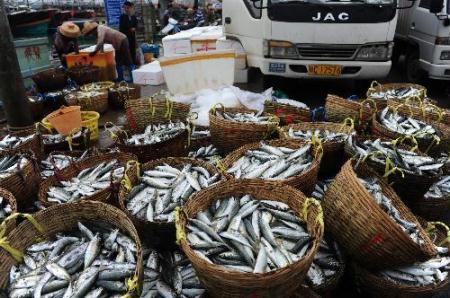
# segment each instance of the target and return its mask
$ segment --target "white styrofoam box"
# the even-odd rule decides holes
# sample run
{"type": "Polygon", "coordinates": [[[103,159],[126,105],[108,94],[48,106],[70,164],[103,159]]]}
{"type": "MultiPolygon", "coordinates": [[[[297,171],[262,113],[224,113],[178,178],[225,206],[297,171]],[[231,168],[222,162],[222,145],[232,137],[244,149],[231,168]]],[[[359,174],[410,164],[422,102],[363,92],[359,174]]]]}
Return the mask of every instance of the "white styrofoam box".
{"type": "Polygon", "coordinates": [[[241,43],[235,40],[226,39],[226,37],[221,37],[223,38],[218,39],[216,45],[217,50],[234,50],[236,54],[236,61],[235,66],[237,70],[242,70],[246,68],[247,66],[246,59],[247,59],[245,50],[241,44],[241,43]]]}
{"type": "Polygon", "coordinates": [[[152,63],[146,64],[136,70],[132,71],[133,81],[135,84],[144,85],[151,85],[155,86],[160,85],[164,83],[164,77],[159,61],[153,61],[152,63]]]}
{"type": "Polygon", "coordinates": [[[238,70],[242,70],[247,68],[247,55],[244,53],[240,54],[236,53],[235,65],[235,69],[238,70]]]}
{"type": "Polygon", "coordinates": [[[199,34],[195,34],[191,37],[192,49],[193,53],[205,51],[212,51],[216,50],[217,42],[219,38],[223,37],[223,30],[221,26],[214,26],[210,27],[199,27],[201,30],[199,34]]]}
{"type": "Polygon", "coordinates": [[[235,69],[234,79],[234,83],[248,83],[249,69],[247,68],[245,69],[235,69]]]}
{"type": "Polygon", "coordinates": [[[204,89],[215,89],[224,86],[232,85],[234,80],[234,73],[235,53],[232,51],[210,51],[175,57],[164,57],[160,59],[160,62],[169,91],[173,94],[189,94],[204,89]]]}
{"type": "MultiPolygon", "coordinates": [[[[94,45],[80,50],[80,52],[86,53],[90,53],[95,51],[96,47],[96,45],[94,45]]],[[[111,51],[116,52],[111,44],[104,44],[103,48],[104,52],[108,52],[111,51]]]]}
{"type": "Polygon", "coordinates": [[[162,39],[163,44],[164,54],[167,57],[172,57],[177,55],[181,55],[188,54],[192,53],[191,42],[192,33],[186,31],[182,31],[182,32],[172,35],[167,36],[162,39]]]}

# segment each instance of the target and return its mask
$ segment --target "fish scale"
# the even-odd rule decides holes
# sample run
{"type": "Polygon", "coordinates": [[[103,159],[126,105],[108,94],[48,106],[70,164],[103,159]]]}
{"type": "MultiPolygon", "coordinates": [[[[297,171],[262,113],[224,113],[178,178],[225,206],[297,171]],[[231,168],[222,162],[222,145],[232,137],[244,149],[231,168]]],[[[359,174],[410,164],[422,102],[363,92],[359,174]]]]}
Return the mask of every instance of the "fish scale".
{"type": "Polygon", "coordinates": [[[249,150],[230,167],[226,172],[238,178],[245,178],[249,179],[260,178],[271,180],[279,180],[286,179],[304,172],[312,166],[312,156],[309,152],[311,145],[304,145],[290,153],[285,153],[287,149],[280,149],[281,147],[270,146],[261,141],[261,147],[253,150],[249,150]]]}
{"type": "Polygon", "coordinates": [[[61,233],[56,235],[55,239],[30,246],[25,252],[25,257],[29,260],[11,268],[10,276],[9,297],[13,298],[26,297],[89,297],[91,292],[102,292],[108,297],[118,294],[125,294],[127,287],[127,280],[134,275],[136,264],[130,261],[117,263],[115,260],[118,253],[113,247],[118,247],[134,257],[136,250],[133,240],[122,234],[117,230],[102,226],[86,226],[80,223],[78,229],[68,233],[61,233]],[[30,272],[30,259],[36,264],[37,268],[30,272]],[[103,287],[100,285],[116,285],[115,289],[103,287]],[[94,235],[94,230],[96,235],[92,240],[84,235],[94,235]],[[89,263],[84,263],[87,258],[89,263]]]}
{"type": "Polygon", "coordinates": [[[285,204],[280,202],[255,200],[249,194],[238,198],[232,197],[216,201],[207,211],[201,212],[194,218],[189,219],[187,227],[187,239],[191,247],[199,256],[212,263],[224,266],[231,270],[259,273],[264,273],[282,268],[299,260],[305,256],[310,247],[312,239],[306,228],[305,223],[296,217],[293,211],[285,204]],[[284,223],[286,219],[293,221],[300,226],[300,230],[284,223]],[[222,222],[226,217],[225,226],[219,229],[218,223],[222,222]],[[211,214],[208,218],[209,225],[205,219],[206,214],[211,214]],[[205,238],[201,234],[207,234],[212,237],[205,238]],[[237,205],[237,211],[226,211],[234,209],[237,205]],[[301,241],[300,245],[295,245],[301,241]]]}
{"type": "Polygon", "coordinates": [[[127,198],[126,205],[127,210],[141,220],[152,222],[174,222],[174,211],[177,206],[181,206],[195,193],[218,182],[220,178],[219,174],[214,175],[205,168],[197,166],[193,166],[190,164],[184,165],[181,171],[167,164],[162,166],[158,166],[153,169],[145,171],[140,179],[140,183],[133,188],[127,198]],[[138,193],[134,189],[141,189],[138,193]]]}

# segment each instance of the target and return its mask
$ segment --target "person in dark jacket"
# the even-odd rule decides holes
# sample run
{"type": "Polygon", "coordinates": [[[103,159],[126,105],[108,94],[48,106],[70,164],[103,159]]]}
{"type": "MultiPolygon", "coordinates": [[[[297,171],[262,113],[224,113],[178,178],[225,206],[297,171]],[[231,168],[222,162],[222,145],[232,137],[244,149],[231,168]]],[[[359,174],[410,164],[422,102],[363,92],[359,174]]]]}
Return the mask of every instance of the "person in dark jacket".
{"type": "Polygon", "coordinates": [[[134,13],[134,4],[129,1],[125,1],[123,5],[123,12],[120,18],[119,31],[126,35],[128,40],[130,52],[133,62],[135,65],[137,64],[136,59],[136,39],[137,19],[134,13]]]}

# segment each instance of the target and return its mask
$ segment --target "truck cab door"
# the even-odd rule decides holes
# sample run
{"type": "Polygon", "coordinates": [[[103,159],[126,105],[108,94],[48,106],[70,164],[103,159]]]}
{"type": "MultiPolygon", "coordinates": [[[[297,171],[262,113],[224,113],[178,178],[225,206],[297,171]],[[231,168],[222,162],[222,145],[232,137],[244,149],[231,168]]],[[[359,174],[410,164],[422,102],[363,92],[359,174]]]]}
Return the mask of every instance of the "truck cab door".
{"type": "Polygon", "coordinates": [[[420,51],[420,58],[424,60],[431,61],[433,58],[433,52],[434,50],[436,37],[439,29],[439,23],[437,17],[429,11],[430,0],[418,0],[418,2],[413,9],[413,11],[411,14],[409,26],[409,37],[419,45],[420,51]]]}

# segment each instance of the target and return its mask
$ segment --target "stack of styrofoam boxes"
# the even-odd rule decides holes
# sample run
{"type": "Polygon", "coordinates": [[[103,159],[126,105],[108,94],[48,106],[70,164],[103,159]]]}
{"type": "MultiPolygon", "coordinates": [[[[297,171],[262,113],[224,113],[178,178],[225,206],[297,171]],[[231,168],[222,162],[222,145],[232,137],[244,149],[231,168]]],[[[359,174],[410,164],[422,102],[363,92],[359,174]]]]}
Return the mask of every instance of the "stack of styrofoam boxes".
{"type": "Polygon", "coordinates": [[[163,84],[165,82],[163,72],[160,65],[159,61],[153,61],[152,63],[146,64],[142,66],[138,69],[132,71],[133,81],[135,84],[144,85],[151,85],[155,86],[163,84]]]}
{"type": "Polygon", "coordinates": [[[236,55],[235,64],[235,78],[234,83],[248,83],[248,76],[249,70],[247,67],[247,59],[246,53],[243,47],[239,41],[228,39],[223,37],[219,39],[218,38],[216,46],[217,50],[234,50],[236,55]]]}

